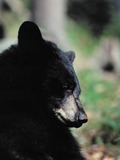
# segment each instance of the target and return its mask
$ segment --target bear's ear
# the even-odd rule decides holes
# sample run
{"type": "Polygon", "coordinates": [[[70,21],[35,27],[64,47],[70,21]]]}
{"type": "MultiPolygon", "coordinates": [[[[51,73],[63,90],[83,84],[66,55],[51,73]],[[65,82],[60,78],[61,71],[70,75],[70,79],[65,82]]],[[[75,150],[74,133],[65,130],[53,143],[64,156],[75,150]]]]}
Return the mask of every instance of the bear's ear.
{"type": "Polygon", "coordinates": [[[66,52],[66,55],[68,59],[69,59],[72,64],[75,58],[75,53],[72,51],[68,51],[70,52],[66,52]]]}
{"type": "Polygon", "coordinates": [[[29,46],[29,48],[34,46],[34,47],[41,43],[43,40],[40,30],[36,24],[30,21],[27,21],[23,22],[19,29],[18,36],[18,44],[22,47],[28,48],[29,46]]]}

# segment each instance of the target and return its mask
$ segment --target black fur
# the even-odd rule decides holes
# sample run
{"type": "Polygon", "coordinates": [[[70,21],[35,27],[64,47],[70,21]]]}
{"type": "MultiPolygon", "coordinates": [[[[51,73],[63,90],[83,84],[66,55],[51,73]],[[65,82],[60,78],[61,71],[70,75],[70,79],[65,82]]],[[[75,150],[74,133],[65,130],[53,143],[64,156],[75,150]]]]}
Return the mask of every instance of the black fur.
{"type": "Polygon", "coordinates": [[[79,150],[79,146],[76,141],[73,137],[68,127],[79,127],[88,120],[83,109],[78,102],[79,100],[80,89],[78,81],[71,62],[73,62],[74,58],[74,52],[65,53],[59,49],[56,45],[51,42],[45,41],[42,37],[39,29],[34,23],[30,22],[24,22],[21,26],[19,30],[18,37],[18,44],[12,46],[8,49],[3,52],[0,56],[0,160],[84,160],[84,159],[79,150]],[[67,98],[71,95],[74,90],[76,96],[75,101],[79,112],[75,114],[75,120],[71,121],[66,118],[63,119],[64,123],[59,120],[53,111],[55,109],[59,109],[63,105],[67,98]]]}

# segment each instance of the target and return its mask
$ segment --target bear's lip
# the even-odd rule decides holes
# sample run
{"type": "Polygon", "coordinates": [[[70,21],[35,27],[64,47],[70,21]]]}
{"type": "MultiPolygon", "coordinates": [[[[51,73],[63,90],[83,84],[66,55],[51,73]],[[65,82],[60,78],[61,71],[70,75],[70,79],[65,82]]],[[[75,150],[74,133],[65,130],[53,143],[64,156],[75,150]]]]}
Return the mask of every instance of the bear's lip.
{"type": "Polygon", "coordinates": [[[73,122],[70,122],[66,123],[67,126],[72,128],[73,127],[78,128],[82,126],[83,124],[84,123],[73,122]]]}
{"type": "Polygon", "coordinates": [[[80,121],[73,121],[73,122],[69,120],[63,119],[65,118],[61,116],[61,118],[64,123],[67,127],[71,127],[72,128],[73,127],[78,128],[82,126],[84,124],[80,121]]]}

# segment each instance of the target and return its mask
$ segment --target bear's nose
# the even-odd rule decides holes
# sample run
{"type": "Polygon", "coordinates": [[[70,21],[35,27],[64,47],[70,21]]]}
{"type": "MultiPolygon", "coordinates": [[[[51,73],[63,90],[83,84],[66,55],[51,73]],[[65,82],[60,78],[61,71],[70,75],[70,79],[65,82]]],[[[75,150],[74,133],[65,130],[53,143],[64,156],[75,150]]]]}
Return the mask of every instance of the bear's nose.
{"type": "Polygon", "coordinates": [[[87,116],[83,109],[77,114],[77,119],[79,123],[86,123],[88,120],[87,116]]]}
{"type": "Polygon", "coordinates": [[[88,120],[87,116],[86,118],[80,119],[79,119],[82,123],[86,123],[88,120]]]}

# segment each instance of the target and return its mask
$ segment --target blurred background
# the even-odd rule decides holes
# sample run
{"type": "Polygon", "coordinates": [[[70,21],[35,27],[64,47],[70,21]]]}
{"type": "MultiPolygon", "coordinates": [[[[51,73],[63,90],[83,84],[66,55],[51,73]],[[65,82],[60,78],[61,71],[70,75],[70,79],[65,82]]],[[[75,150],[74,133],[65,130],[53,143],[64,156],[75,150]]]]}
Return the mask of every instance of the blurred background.
{"type": "Polygon", "coordinates": [[[74,66],[82,89],[81,99],[84,105],[85,110],[88,116],[89,121],[79,129],[71,129],[74,135],[82,147],[82,151],[87,160],[120,160],[120,0],[0,0],[0,51],[1,51],[13,44],[17,42],[17,35],[19,27],[23,21],[28,20],[34,21],[40,28],[44,38],[52,41],[58,44],[59,47],[65,51],[74,50],[76,54],[76,58],[74,62],[74,66]]]}

